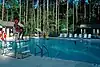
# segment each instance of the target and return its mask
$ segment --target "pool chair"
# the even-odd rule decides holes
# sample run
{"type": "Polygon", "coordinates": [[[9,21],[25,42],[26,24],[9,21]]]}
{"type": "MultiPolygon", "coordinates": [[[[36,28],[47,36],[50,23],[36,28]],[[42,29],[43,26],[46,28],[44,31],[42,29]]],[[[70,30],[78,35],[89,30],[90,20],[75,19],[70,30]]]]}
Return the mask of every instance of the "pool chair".
{"type": "Polygon", "coordinates": [[[79,38],[82,38],[82,34],[79,34],[79,38]]]}
{"type": "Polygon", "coordinates": [[[72,38],[73,36],[73,34],[69,33],[69,38],[72,38]]]}
{"type": "Polygon", "coordinates": [[[59,37],[63,37],[63,36],[62,32],[59,37]]]}
{"type": "Polygon", "coordinates": [[[87,38],[87,34],[84,34],[83,37],[84,38],[86,39],[87,38]]]}
{"type": "Polygon", "coordinates": [[[77,34],[74,34],[74,38],[77,38],[78,37],[77,34]]]}
{"type": "Polygon", "coordinates": [[[68,34],[64,33],[64,37],[67,37],[67,35],[68,34]]]}
{"type": "Polygon", "coordinates": [[[88,34],[88,38],[90,39],[91,38],[91,34],[88,34]]]}

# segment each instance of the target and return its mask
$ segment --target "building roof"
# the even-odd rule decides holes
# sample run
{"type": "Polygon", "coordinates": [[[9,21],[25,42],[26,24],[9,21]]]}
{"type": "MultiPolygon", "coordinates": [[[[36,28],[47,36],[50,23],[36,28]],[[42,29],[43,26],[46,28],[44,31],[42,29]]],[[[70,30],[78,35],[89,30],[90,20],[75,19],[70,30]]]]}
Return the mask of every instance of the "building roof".
{"type": "Polygon", "coordinates": [[[82,24],[81,23],[80,28],[100,28],[100,24],[82,24]]]}

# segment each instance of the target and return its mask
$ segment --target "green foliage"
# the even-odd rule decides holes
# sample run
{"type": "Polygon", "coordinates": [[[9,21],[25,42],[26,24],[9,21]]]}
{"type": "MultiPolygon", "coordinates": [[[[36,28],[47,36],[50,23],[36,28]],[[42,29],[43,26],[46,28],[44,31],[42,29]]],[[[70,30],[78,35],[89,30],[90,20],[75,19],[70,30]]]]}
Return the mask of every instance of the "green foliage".
{"type": "MultiPolygon", "coordinates": [[[[19,3],[15,0],[10,0],[8,3],[13,7],[9,9],[8,12],[8,16],[9,22],[12,16],[11,12],[12,14],[13,11],[14,15],[13,17],[19,17],[19,3]],[[12,9],[12,12],[11,11],[12,9]]],[[[62,17],[64,18],[59,18],[60,22],[59,20],[59,27],[61,32],[61,29],[67,28],[67,24],[66,20],[67,22],[66,17],[66,6],[62,7],[60,7],[60,11],[58,11],[62,14],[61,15],[60,17],[64,16],[62,17]]],[[[36,25],[36,21],[33,23],[34,19],[34,17],[31,16],[32,12],[31,14],[29,10],[28,16],[28,21],[26,26],[25,24],[25,30],[27,30],[25,33],[25,35],[27,35],[31,32],[29,31],[33,31],[36,25]],[[32,22],[30,21],[29,20],[31,18],[32,18],[32,22]],[[33,27],[31,25],[29,24],[33,24],[33,27]]],[[[53,6],[50,6],[49,13],[49,20],[48,20],[50,27],[54,27],[54,28],[53,32],[51,29],[50,33],[51,31],[53,35],[55,33],[54,29],[55,31],[55,25],[56,25],[55,21],[56,15],[55,17],[56,12],[53,17],[53,6]],[[54,21],[53,19],[54,17],[54,21]]],[[[72,31],[73,25],[73,8],[69,8],[69,12],[68,10],[69,14],[68,13],[69,18],[68,16],[68,22],[69,30],[72,31]]],[[[27,6],[22,4],[22,15],[24,14],[24,10],[26,13],[26,9],[23,7],[25,7],[27,6]]],[[[39,25],[41,23],[42,25],[43,21],[43,11],[40,12],[42,12],[41,15],[41,21],[39,21],[39,25]]],[[[0,19],[2,16],[2,4],[0,4],[0,19]]],[[[97,17],[93,17],[93,19],[91,19],[91,23],[94,22],[95,22],[96,18],[97,17]]],[[[22,16],[22,21],[24,19],[25,19],[26,16],[22,16]]],[[[29,7],[28,9],[31,10],[34,8],[29,7]]],[[[8,7],[9,6],[5,5],[6,8],[8,8],[8,7]]],[[[37,15],[37,13],[35,13],[35,16],[38,16],[37,15]]],[[[46,28],[47,26],[46,25],[47,21],[45,23],[46,28]]],[[[36,20],[38,19],[35,17],[35,21],[36,20]]],[[[6,9],[5,10],[5,15],[6,13],[6,9]]],[[[81,23],[81,21],[77,22],[80,23],[81,23]]],[[[78,9],[79,11],[79,8],[78,9]]],[[[88,10],[87,11],[88,13],[88,10]]]]}

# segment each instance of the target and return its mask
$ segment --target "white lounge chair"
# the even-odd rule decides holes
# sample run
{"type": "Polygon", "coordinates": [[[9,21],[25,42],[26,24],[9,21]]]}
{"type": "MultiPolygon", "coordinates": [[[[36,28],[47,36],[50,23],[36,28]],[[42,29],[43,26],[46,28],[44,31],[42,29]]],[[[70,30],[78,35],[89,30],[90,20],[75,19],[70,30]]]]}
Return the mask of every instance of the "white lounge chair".
{"type": "Polygon", "coordinates": [[[88,38],[90,39],[91,38],[91,34],[88,34],[88,38]]]}
{"type": "Polygon", "coordinates": [[[74,34],[74,38],[77,38],[78,37],[77,34],[74,34]]]}
{"type": "Polygon", "coordinates": [[[84,34],[83,38],[87,38],[87,34],[84,34]]]}
{"type": "Polygon", "coordinates": [[[73,37],[73,36],[70,32],[69,34],[69,38],[73,37]]]}
{"type": "Polygon", "coordinates": [[[82,38],[82,34],[79,34],[79,38],[82,38]]]}
{"type": "Polygon", "coordinates": [[[68,34],[64,33],[64,37],[67,37],[67,35],[68,34]]]}
{"type": "Polygon", "coordinates": [[[63,36],[62,32],[59,37],[63,37],[63,36]]]}

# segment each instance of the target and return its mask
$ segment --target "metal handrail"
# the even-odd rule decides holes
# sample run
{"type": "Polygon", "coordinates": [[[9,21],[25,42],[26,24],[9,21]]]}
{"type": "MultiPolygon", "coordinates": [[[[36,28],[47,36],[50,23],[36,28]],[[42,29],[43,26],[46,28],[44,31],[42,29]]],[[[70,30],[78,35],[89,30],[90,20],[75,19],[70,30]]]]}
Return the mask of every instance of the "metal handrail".
{"type": "Polygon", "coordinates": [[[36,54],[41,53],[41,57],[42,55],[42,48],[38,45],[36,45],[40,50],[41,51],[36,53],[36,47],[35,50],[35,57],[36,55],[36,54]]]}
{"type": "Polygon", "coordinates": [[[38,46],[41,51],[36,53],[36,47],[35,50],[35,57],[37,53],[38,54],[41,53],[41,57],[43,57],[44,54],[48,53],[48,57],[49,56],[49,52],[47,48],[45,47],[47,46],[42,45],[42,49],[38,44],[37,46],[36,44],[37,48],[38,46]],[[47,52],[45,52],[43,55],[43,48],[45,48],[47,52]]]}
{"type": "MultiPolygon", "coordinates": [[[[42,45],[46,50],[48,54],[49,57],[49,52],[46,46],[44,45],[42,45]]],[[[43,49],[43,48],[42,47],[42,49],[43,49]]],[[[45,53],[44,52],[44,54],[45,54],[45,53]]]]}

